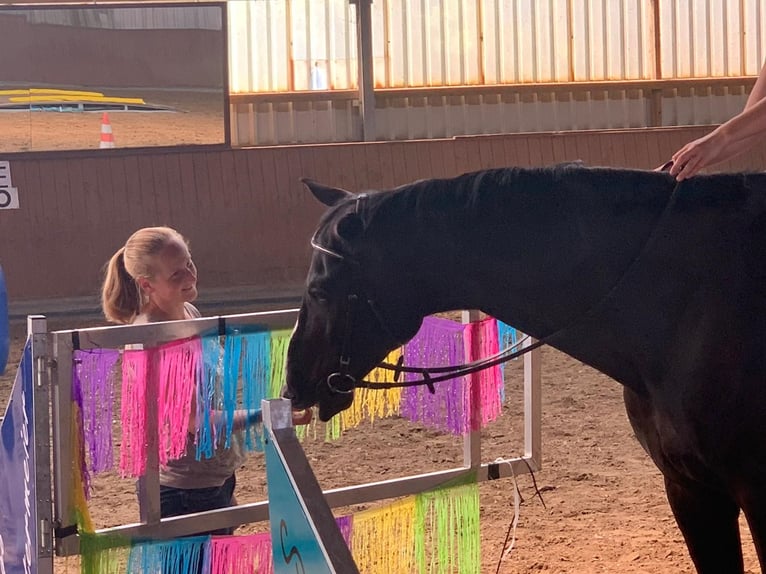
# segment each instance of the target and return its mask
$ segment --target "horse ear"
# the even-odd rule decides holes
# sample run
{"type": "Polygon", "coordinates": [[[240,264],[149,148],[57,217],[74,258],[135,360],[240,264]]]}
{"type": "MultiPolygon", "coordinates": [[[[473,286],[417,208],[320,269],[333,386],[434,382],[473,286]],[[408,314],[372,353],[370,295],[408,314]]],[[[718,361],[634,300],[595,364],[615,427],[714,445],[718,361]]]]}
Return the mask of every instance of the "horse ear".
{"type": "Polygon", "coordinates": [[[307,178],[301,178],[301,182],[305,185],[320,202],[331,207],[337,204],[344,199],[355,195],[343,189],[326,186],[307,178]]]}

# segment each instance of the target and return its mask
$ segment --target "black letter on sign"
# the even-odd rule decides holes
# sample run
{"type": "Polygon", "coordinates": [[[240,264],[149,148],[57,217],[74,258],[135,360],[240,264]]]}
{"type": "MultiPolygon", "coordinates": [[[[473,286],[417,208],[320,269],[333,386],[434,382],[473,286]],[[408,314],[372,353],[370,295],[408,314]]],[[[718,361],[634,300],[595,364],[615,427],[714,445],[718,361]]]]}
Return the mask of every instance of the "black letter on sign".
{"type": "Polygon", "coordinates": [[[12,199],[11,194],[5,189],[0,188],[0,208],[4,208],[8,207],[11,203],[12,199]]]}
{"type": "Polygon", "coordinates": [[[292,562],[293,558],[297,558],[296,567],[296,574],[305,574],[305,570],[299,550],[293,545],[287,554],[285,551],[285,538],[288,536],[287,525],[284,519],[280,523],[280,541],[284,563],[289,565],[292,562]]]}

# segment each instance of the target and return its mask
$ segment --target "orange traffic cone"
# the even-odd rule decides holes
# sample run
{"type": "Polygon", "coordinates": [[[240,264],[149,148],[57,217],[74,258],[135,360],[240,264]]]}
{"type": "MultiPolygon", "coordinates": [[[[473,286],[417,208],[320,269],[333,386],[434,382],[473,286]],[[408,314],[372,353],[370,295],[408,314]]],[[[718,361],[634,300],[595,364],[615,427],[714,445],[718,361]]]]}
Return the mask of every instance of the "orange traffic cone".
{"type": "Polygon", "coordinates": [[[111,125],[109,120],[108,113],[105,111],[102,116],[101,131],[99,148],[115,148],[114,138],[111,125]]]}

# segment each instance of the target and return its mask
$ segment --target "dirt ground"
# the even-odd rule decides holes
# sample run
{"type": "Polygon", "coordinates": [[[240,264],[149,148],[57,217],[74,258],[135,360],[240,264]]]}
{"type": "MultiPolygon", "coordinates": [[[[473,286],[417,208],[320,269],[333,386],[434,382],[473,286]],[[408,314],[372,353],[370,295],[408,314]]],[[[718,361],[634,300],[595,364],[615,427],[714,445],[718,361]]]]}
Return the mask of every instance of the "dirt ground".
{"type": "MultiPolygon", "coordinates": [[[[552,349],[544,347],[542,373],[543,399],[542,430],[543,465],[535,475],[545,506],[536,495],[531,476],[519,476],[518,483],[523,498],[515,546],[498,568],[498,563],[513,512],[512,482],[504,480],[481,484],[482,573],[600,573],[645,574],[694,572],[664,496],[661,476],[635,440],[622,406],[621,387],[609,378],[552,349]]],[[[400,419],[388,419],[347,432],[339,441],[308,440],[304,446],[324,489],[455,467],[462,461],[462,443],[400,419]]],[[[483,432],[482,456],[485,461],[522,454],[522,363],[517,360],[506,369],[506,401],[502,417],[483,432]]],[[[106,475],[97,479],[91,509],[98,528],[137,521],[133,482],[106,475]]],[[[253,454],[238,474],[237,497],[241,503],[265,499],[265,478],[261,455],[253,454]]],[[[23,325],[13,328],[11,362],[0,382],[0,404],[5,405],[23,342],[23,325]]],[[[742,520],[746,572],[760,572],[746,526],[742,520]]],[[[77,558],[57,559],[57,572],[77,572],[77,558]]],[[[76,328],[100,323],[50,322],[49,329],[76,328]]],[[[241,526],[240,534],[264,529],[264,524],[241,526]]]]}

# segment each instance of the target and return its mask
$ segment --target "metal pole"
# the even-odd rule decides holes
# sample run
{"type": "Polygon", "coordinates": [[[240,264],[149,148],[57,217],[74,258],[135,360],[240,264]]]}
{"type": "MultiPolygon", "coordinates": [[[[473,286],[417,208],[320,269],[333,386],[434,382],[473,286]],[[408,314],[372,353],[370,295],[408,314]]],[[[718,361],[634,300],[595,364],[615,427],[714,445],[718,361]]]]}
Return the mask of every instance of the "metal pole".
{"type": "Polygon", "coordinates": [[[37,574],[53,574],[52,496],[51,489],[51,452],[49,407],[50,403],[50,387],[47,330],[47,322],[44,316],[34,315],[27,318],[27,332],[32,341],[33,395],[33,406],[35,441],[34,446],[35,468],[37,532],[36,541],[37,563],[37,574]]]}
{"type": "MultiPolygon", "coordinates": [[[[464,466],[472,468],[478,468],[481,464],[481,390],[480,375],[475,373],[467,376],[471,386],[471,398],[472,410],[470,414],[470,419],[471,431],[463,437],[463,462],[464,466]]],[[[477,321],[481,318],[479,310],[464,310],[462,313],[462,323],[467,324],[477,321]]],[[[465,344],[465,350],[467,362],[475,360],[482,357],[475,357],[471,354],[472,350],[465,344]]]]}
{"type": "Polygon", "coordinates": [[[372,41],[372,17],[371,10],[372,0],[348,0],[356,6],[357,18],[358,71],[359,89],[359,95],[361,107],[363,141],[376,141],[374,77],[372,41]]]}
{"type": "MultiPolygon", "coordinates": [[[[525,458],[529,459],[530,466],[533,471],[539,470],[542,464],[541,441],[541,365],[541,350],[538,348],[524,355],[524,428],[525,458]]],[[[523,346],[527,347],[534,343],[536,339],[528,338],[523,346]]]]}

